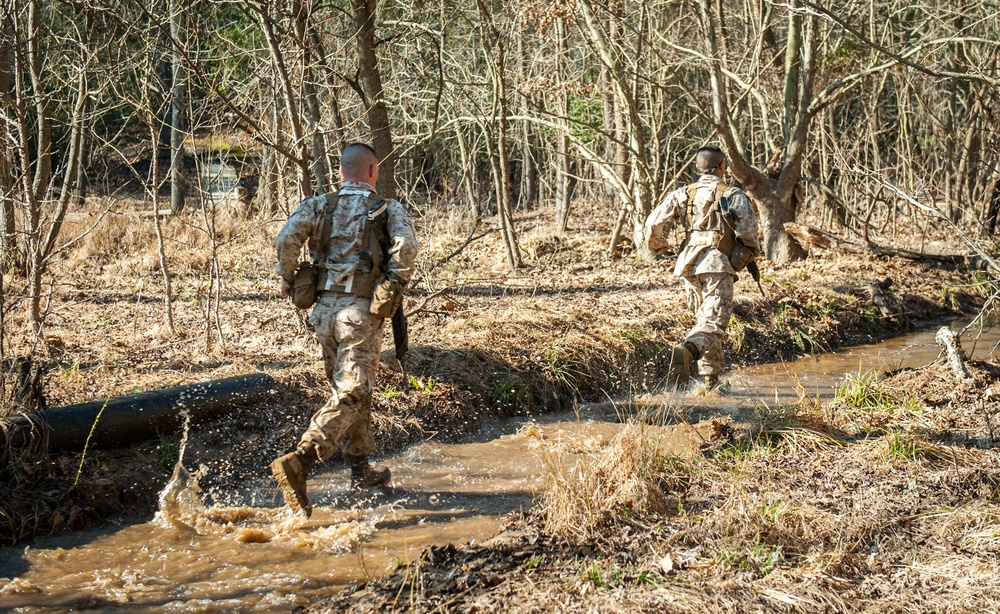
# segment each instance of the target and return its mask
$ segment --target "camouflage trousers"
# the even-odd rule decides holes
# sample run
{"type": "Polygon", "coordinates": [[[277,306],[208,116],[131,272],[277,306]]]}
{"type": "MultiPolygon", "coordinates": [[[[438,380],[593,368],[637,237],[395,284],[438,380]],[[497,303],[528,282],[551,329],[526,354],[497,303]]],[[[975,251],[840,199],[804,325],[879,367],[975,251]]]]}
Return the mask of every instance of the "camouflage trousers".
{"type": "Polygon", "coordinates": [[[696,323],[688,333],[684,341],[695,345],[702,354],[698,362],[698,373],[704,376],[718,376],[725,368],[725,359],[723,345],[728,325],[733,309],[733,289],[735,276],[725,273],[704,273],[683,278],[689,306],[695,313],[696,323]]]}
{"type": "Polygon", "coordinates": [[[301,438],[300,445],[307,442],[315,445],[319,459],[326,459],[342,449],[345,457],[367,456],[375,447],[371,432],[371,403],[374,374],[379,362],[383,320],[369,313],[370,300],[354,295],[321,295],[309,318],[321,346],[327,378],[332,386],[332,397],[312,417],[308,428],[301,438]]]}

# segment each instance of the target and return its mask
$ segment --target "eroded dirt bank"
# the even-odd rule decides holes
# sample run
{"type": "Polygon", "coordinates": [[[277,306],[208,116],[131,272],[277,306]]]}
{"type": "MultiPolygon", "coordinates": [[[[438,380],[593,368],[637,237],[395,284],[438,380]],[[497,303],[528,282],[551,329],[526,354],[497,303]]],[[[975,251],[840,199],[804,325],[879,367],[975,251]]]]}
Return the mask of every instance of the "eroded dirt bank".
{"type": "MultiPolygon", "coordinates": [[[[411,353],[404,378],[389,349],[384,353],[375,396],[376,438],[383,452],[429,436],[450,440],[474,430],[485,416],[545,412],[569,407],[581,400],[628,396],[656,388],[663,375],[662,350],[680,339],[691,320],[678,282],[669,275],[671,261],[642,262],[605,256],[610,220],[581,210],[581,222],[563,238],[552,234],[546,211],[519,220],[528,267],[514,275],[505,269],[498,234],[487,229],[456,256],[443,261],[467,240],[465,222],[429,215],[418,222],[423,249],[417,283],[407,306],[411,313],[411,353]]],[[[272,239],[282,220],[221,219],[217,225],[225,241],[216,253],[221,277],[214,286],[206,280],[213,261],[196,221],[171,220],[167,229],[174,282],[174,333],[166,326],[152,225],[146,220],[121,216],[106,221],[57,264],[45,346],[26,336],[8,338],[10,354],[33,352],[46,366],[45,391],[50,407],[262,370],[281,382],[272,402],[193,429],[187,461],[208,468],[202,481],[209,503],[241,480],[266,474],[269,459],[294,445],[310,414],[326,395],[318,350],[301,314],[275,294],[272,239]]],[[[806,261],[782,268],[763,265],[765,301],[749,279],[740,279],[729,350],[734,364],[771,361],[863,342],[976,310],[988,292],[975,273],[956,267],[869,255],[815,254],[806,261]]],[[[177,457],[178,435],[165,434],[157,441],[127,450],[6,459],[0,484],[0,524],[3,542],[80,527],[122,512],[148,519],[177,457]]]]}

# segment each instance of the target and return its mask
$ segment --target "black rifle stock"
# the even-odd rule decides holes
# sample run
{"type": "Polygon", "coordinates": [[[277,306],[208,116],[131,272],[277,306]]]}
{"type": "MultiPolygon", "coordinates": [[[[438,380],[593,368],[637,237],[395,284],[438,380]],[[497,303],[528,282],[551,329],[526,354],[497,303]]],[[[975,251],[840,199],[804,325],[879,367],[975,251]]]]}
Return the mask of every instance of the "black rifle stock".
{"type": "Polygon", "coordinates": [[[761,284],[760,277],[761,279],[760,271],[756,261],[751,261],[746,267],[747,270],[756,283],[759,289],[762,296],[766,298],[766,294],[765,294],[761,284]]]}
{"type": "Polygon", "coordinates": [[[408,323],[404,311],[404,307],[401,303],[397,308],[391,319],[394,345],[397,359],[402,363],[408,351],[408,323]]]}

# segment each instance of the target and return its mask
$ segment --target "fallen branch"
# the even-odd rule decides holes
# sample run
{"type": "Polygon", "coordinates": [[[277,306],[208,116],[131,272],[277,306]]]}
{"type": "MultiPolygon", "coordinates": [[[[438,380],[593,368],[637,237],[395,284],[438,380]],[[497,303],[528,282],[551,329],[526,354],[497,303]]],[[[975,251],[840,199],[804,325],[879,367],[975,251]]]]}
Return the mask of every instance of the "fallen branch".
{"type": "Polygon", "coordinates": [[[495,229],[482,233],[478,237],[474,235],[481,222],[481,217],[477,216],[474,221],[474,223],[465,241],[459,247],[449,254],[435,262],[428,271],[428,274],[440,265],[446,263],[459,254],[473,241],[486,236],[490,233],[500,229],[495,229]]]}
{"type": "Polygon", "coordinates": [[[425,306],[433,299],[443,295],[447,292],[452,290],[456,287],[448,287],[434,292],[425,297],[416,307],[405,313],[406,317],[410,317],[421,312],[426,311],[425,306]]]}
{"type": "Polygon", "coordinates": [[[949,327],[942,327],[937,333],[935,337],[936,342],[946,351],[948,361],[952,368],[953,373],[960,382],[970,382],[974,379],[967,367],[958,336],[949,327]]]}
{"type": "Polygon", "coordinates": [[[413,289],[417,286],[439,266],[446,263],[459,254],[471,243],[492,233],[499,231],[499,228],[488,230],[478,235],[474,234],[481,222],[481,218],[477,216],[473,225],[466,239],[461,245],[448,255],[440,258],[419,278],[410,283],[413,289]]]}
{"type": "Polygon", "coordinates": [[[784,230],[806,248],[837,249],[858,253],[867,252],[918,261],[931,261],[952,264],[963,264],[966,259],[966,255],[943,255],[927,254],[904,249],[886,248],[869,241],[856,241],[834,235],[826,231],[809,226],[790,222],[783,224],[784,230]]]}
{"type": "MultiPolygon", "coordinates": [[[[867,174],[871,179],[882,185],[900,197],[920,211],[933,214],[942,220],[966,242],[982,259],[986,263],[995,271],[1000,273],[1000,264],[975,241],[962,231],[948,215],[935,206],[921,203],[901,189],[872,174],[867,174]]],[[[855,171],[865,175],[863,171],[855,171]]]]}

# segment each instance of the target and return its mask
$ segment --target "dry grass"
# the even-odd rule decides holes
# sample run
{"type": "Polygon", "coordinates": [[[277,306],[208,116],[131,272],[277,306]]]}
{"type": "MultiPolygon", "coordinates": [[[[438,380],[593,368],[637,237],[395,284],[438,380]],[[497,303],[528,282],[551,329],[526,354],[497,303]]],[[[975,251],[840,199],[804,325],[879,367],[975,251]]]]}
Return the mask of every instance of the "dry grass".
{"type": "MultiPolygon", "coordinates": [[[[259,252],[261,246],[272,247],[274,233],[281,222],[278,217],[250,213],[236,201],[226,201],[214,209],[207,210],[191,209],[176,217],[162,217],[162,227],[169,267],[174,275],[188,275],[206,271],[211,259],[213,243],[222,267],[228,270],[238,269],[248,255],[248,251],[259,252]]],[[[81,237],[66,257],[65,265],[68,270],[92,270],[108,267],[112,273],[125,277],[156,274],[159,269],[157,242],[153,218],[133,202],[125,200],[108,207],[105,203],[91,203],[88,209],[75,212],[64,225],[63,236],[71,238],[81,237]]],[[[268,273],[274,264],[261,262],[266,267],[257,272],[268,273]]]]}
{"type": "MultiPolygon", "coordinates": [[[[819,418],[843,410],[841,398],[831,407],[797,413],[794,408],[759,415],[761,421],[733,434],[720,429],[720,439],[705,446],[703,455],[681,459],[663,450],[651,427],[630,423],[611,444],[579,465],[565,466],[552,461],[550,481],[535,513],[513,520],[509,528],[485,545],[457,549],[406,568],[407,577],[421,577],[420,585],[411,586],[406,606],[416,611],[470,611],[486,605],[512,612],[566,611],[719,612],[963,612],[993,611],[1000,592],[995,580],[1000,572],[1000,515],[997,511],[1000,482],[997,451],[929,437],[897,411],[892,429],[855,438],[819,418]],[[465,575],[455,584],[456,569],[491,570],[488,582],[465,575]]],[[[400,589],[394,576],[335,603],[334,611],[396,611],[386,596],[400,589]]],[[[881,378],[869,392],[879,398],[889,398],[900,382],[881,378]]],[[[975,369],[981,386],[994,386],[998,379],[981,365],[975,369]]],[[[921,375],[927,385],[941,376],[932,365],[921,375]]]]}
{"type": "Polygon", "coordinates": [[[656,434],[658,429],[637,423],[629,423],[607,446],[594,455],[589,455],[570,465],[557,458],[549,457],[550,475],[541,500],[545,530],[554,535],[564,537],[574,543],[590,543],[620,515],[668,514],[672,509],[676,514],[679,500],[690,486],[692,477],[690,465],[682,457],[661,451],[661,440],[656,434]]]}

